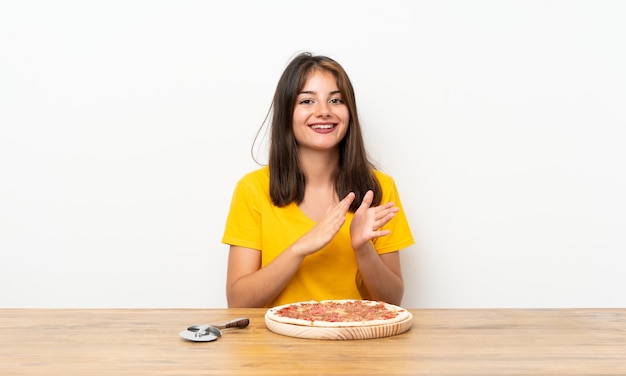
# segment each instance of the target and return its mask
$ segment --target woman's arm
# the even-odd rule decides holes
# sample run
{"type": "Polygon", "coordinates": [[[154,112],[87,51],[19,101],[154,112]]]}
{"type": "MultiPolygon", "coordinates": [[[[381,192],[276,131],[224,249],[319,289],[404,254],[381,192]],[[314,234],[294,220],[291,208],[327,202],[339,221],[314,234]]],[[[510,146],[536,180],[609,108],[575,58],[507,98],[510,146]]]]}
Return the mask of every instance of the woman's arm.
{"type": "Polygon", "coordinates": [[[379,255],[371,241],[378,237],[389,235],[390,230],[382,230],[383,226],[393,219],[399,210],[393,203],[386,203],[376,207],[371,207],[373,192],[367,191],[360,206],[354,214],[350,228],[351,238],[351,244],[356,256],[358,268],[366,291],[360,292],[371,300],[381,300],[393,304],[400,305],[404,290],[404,285],[401,270],[399,251],[392,252],[379,255]]]}
{"type": "Polygon", "coordinates": [[[397,251],[379,255],[370,241],[361,249],[355,251],[359,273],[360,273],[365,291],[360,291],[366,299],[383,301],[400,306],[402,300],[404,289],[404,285],[402,276],[399,252],[397,251]]]}
{"type": "Polygon", "coordinates": [[[229,307],[264,307],[279,294],[296,272],[304,257],[299,255],[288,248],[269,264],[261,269],[261,252],[253,249],[231,245],[229,255],[227,277],[227,298],[229,307]]]}

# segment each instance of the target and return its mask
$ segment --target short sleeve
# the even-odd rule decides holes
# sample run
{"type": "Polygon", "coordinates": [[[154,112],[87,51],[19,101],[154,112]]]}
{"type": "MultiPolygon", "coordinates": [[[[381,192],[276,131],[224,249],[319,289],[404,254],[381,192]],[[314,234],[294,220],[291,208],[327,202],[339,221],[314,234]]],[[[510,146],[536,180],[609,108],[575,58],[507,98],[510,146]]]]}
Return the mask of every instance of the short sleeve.
{"type": "Polygon", "coordinates": [[[248,181],[242,179],[237,184],[232,197],[229,213],[227,218],[222,242],[226,244],[261,250],[261,221],[260,192],[248,181]]]}
{"type": "Polygon", "coordinates": [[[399,250],[414,244],[414,240],[410,228],[395,182],[392,177],[379,172],[375,172],[381,186],[383,193],[381,204],[389,202],[394,202],[399,209],[399,211],[392,220],[382,228],[392,231],[389,235],[377,238],[373,242],[376,249],[379,254],[387,253],[399,250]]]}

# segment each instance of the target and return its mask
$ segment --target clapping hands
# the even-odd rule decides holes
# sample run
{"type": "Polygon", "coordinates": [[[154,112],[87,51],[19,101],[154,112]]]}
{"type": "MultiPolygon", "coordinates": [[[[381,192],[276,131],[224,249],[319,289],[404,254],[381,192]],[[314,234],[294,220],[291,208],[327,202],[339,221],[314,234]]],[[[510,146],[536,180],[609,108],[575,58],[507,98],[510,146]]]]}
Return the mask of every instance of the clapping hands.
{"type": "Polygon", "coordinates": [[[389,230],[380,229],[391,220],[399,210],[392,201],[375,207],[371,207],[373,197],[373,193],[370,189],[365,195],[361,204],[354,214],[350,228],[352,248],[356,251],[368,242],[376,238],[390,234],[389,230]]]}

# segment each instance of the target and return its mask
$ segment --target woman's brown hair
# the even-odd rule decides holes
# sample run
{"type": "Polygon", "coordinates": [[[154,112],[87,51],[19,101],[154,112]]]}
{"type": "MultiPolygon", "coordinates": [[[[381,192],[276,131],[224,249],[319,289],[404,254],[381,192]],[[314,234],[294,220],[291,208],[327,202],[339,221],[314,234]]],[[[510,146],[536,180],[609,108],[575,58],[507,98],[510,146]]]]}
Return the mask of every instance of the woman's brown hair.
{"type": "Polygon", "coordinates": [[[328,57],[319,55],[315,56],[310,53],[300,53],[289,63],[278,82],[271,108],[271,127],[269,160],[270,182],[270,196],[275,205],[282,207],[294,202],[298,205],[303,201],[306,181],[298,163],[298,148],[293,131],[293,113],[297,96],[304,86],[309,73],[316,69],[332,73],[336,79],[340,93],[349,111],[350,119],[346,135],[339,145],[339,163],[335,178],[335,190],[340,200],[350,192],[354,192],[356,196],[350,208],[351,213],[355,211],[360,205],[366,192],[371,189],[374,193],[372,207],[380,204],[382,196],[380,185],[373,172],[374,166],[368,159],[359,122],[354,91],[348,76],[340,64],[328,57]]]}

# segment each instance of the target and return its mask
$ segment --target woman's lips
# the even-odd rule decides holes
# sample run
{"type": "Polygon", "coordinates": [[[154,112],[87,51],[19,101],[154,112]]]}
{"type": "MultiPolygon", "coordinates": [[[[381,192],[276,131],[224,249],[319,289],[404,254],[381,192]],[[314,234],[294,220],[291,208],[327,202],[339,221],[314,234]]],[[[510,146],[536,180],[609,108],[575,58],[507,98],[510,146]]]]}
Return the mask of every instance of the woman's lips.
{"type": "Polygon", "coordinates": [[[336,125],[335,123],[324,123],[320,124],[311,124],[309,127],[317,133],[321,133],[323,134],[332,132],[335,129],[336,125]]]}

